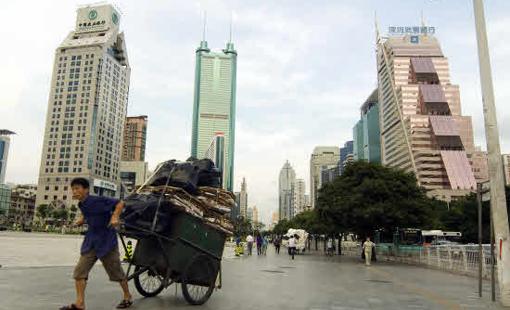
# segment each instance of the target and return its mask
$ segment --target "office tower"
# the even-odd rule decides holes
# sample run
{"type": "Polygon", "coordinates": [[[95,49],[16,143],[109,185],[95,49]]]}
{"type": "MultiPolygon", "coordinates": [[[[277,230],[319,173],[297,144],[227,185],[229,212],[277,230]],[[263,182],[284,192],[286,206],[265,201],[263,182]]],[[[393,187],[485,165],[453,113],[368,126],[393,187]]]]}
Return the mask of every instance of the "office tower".
{"type": "Polygon", "coordinates": [[[259,212],[257,207],[255,205],[252,209],[253,215],[253,226],[256,228],[259,223],[259,212]]]}
{"type": "Polygon", "coordinates": [[[339,168],[339,174],[341,175],[345,166],[348,155],[353,154],[353,141],[348,141],[344,143],[344,146],[340,148],[340,159],[338,164],[339,168]]]}
{"type": "Polygon", "coordinates": [[[247,210],[247,219],[252,222],[253,225],[253,209],[252,207],[248,207],[247,210]]]}
{"type": "Polygon", "coordinates": [[[5,183],[5,179],[7,164],[9,150],[10,142],[10,135],[16,134],[14,132],[4,129],[0,129],[0,184],[4,184],[5,183]]]}
{"type": "Polygon", "coordinates": [[[321,186],[322,186],[327,183],[333,182],[333,181],[336,177],[340,175],[340,167],[337,165],[333,167],[327,165],[322,167],[321,166],[320,177],[320,182],[321,186]]]}
{"type": "Polygon", "coordinates": [[[225,160],[224,177],[227,189],[232,192],[234,169],[236,90],[236,77],[237,53],[232,42],[227,43],[225,50],[215,52],[210,50],[204,37],[196,51],[195,83],[194,90],[193,121],[192,133],[191,156],[203,159],[213,137],[220,131],[224,136],[225,160]]]}
{"type": "Polygon", "coordinates": [[[81,6],[77,11],[76,26],[56,49],[46,119],[46,123],[37,192],[36,205],[49,204],[62,207],[73,204],[69,186],[70,181],[76,177],[84,177],[90,181],[92,194],[119,197],[119,166],[121,158],[122,138],[127,108],[130,74],[130,68],[127,57],[124,34],[119,32],[120,15],[112,5],[81,6]]]}
{"type": "Polygon", "coordinates": [[[279,219],[278,212],[273,211],[272,214],[271,219],[271,223],[273,226],[273,228],[275,224],[276,225],[279,221],[279,219]]]}
{"type": "Polygon", "coordinates": [[[296,215],[304,211],[306,206],[305,195],[305,181],[302,179],[296,179],[293,188],[294,188],[293,193],[293,214],[296,215]]]}
{"type": "Polygon", "coordinates": [[[379,116],[378,91],[376,88],[363,104],[360,109],[361,115],[360,119],[354,127],[353,130],[353,154],[354,160],[363,160],[374,163],[381,163],[380,137],[379,116]]]}
{"type": "Polygon", "coordinates": [[[221,173],[222,186],[225,190],[227,187],[227,181],[228,179],[225,174],[225,161],[226,155],[225,142],[225,138],[223,133],[216,133],[211,140],[210,144],[208,148],[205,153],[205,157],[213,161],[215,165],[215,167],[219,169],[221,173]]]}
{"type": "Polygon", "coordinates": [[[290,220],[294,215],[293,194],[294,196],[294,185],[296,177],[294,170],[288,161],[286,162],[280,171],[279,178],[279,220],[285,219],[290,220]]]}
{"type": "Polygon", "coordinates": [[[122,199],[139,187],[144,184],[149,176],[148,169],[148,163],[143,161],[120,161],[120,179],[122,186],[120,198],[122,199]]]}
{"type": "Polygon", "coordinates": [[[131,116],[126,118],[123,134],[122,161],[145,161],[146,138],[147,130],[147,122],[148,124],[147,116],[142,115],[140,116],[131,116]]]}
{"type": "Polygon", "coordinates": [[[241,217],[246,218],[247,218],[248,198],[247,188],[247,184],[245,179],[243,176],[243,180],[241,184],[241,190],[239,196],[240,201],[239,204],[240,213],[241,217]]]}
{"type": "Polygon", "coordinates": [[[334,146],[316,146],[311,154],[310,165],[310,196],[312,208],[315,208],[316,203],[317,199],[317,194],[322,185],[321,180],[321,170],[329,168],[333,168],[337,166],[340,159],[340,151],[338,147],[334,146]]]}
{"type": "Polygon", "coordinates": [[[453,197],[464,195],[476,189],[476,180],[472,170],[472,156],[475,150],[470,116],[462,116],[459,91],[459,86],[451,83],[449,74],[448,60],[444,55],[437,39],[432,35],[425,32],[416,35],[400,34],[378,39],[377,46],[377,64],[379,97],[382,164],[412,172],[416,175],[419,184],[427,190],[429,195],[448,201],[453,197]]]}

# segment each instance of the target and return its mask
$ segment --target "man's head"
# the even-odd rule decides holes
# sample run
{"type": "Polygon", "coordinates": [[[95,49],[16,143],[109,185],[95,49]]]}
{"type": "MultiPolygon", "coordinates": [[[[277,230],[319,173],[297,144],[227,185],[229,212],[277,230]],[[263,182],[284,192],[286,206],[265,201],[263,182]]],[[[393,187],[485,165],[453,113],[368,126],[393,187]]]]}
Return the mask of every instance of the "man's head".
{"type": "Polygon", "coordinates": [[[367,236],[366,239],[366,241],[370,241],[370,237],[367,236]]]}
{"type": "Polygon", "coordinates": [[[88,180],[84,178],[74,178],[71,182],[72,195],[73,199],[79,200],[81,201],[85,199],[89,193],[89,189],[90,185],[88,180]]]}

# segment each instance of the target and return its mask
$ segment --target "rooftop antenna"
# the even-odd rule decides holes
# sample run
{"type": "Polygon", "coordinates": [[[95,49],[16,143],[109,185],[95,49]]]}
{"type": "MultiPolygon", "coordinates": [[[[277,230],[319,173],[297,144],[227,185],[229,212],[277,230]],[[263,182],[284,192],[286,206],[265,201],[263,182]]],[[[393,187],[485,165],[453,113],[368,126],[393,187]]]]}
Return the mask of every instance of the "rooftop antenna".
{"type": "Polygon", "coordinates": [[[421,11],[421,26],[423,27],[427,26],[426,25],[424,17],[423,8],[421,11]]]}
{"type": "Polygon", "coordinates": [[[230,43],[232,43],[233,35],[233,11],[231,11],[230,26],[229,42],[230,43]]]}
{"type": "Polygon", "coordinates": [[[207,12],[208,11],[204,10],[203,21],[203,32],[202,41],[206,41],[206,32],[207,16],[207,12]]]}
{"type": "Polygon", "coordinates": [[[380,35],[378,23],[377,18],[377,13],[378,12],[374,11],[374,18],[375,28],[376,40],[376,44],[379,44],[380,40],[380,35]]]}

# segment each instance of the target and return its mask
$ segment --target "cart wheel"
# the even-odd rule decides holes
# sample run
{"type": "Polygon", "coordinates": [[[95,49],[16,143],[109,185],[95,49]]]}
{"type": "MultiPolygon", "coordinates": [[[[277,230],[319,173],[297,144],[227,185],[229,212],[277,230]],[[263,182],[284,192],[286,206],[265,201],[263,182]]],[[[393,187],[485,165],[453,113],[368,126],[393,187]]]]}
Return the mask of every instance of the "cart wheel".
{"type": "Polygon", "coordinates": [[[217,274],[218,270],[217,263],[204,254],[198,254],[189,262],[182,275],[181,282],[182,280],[182,292],[187,302],[193,305],[202,305],[209,299],[214,289],[217,274]]]}
{"type": "MultiPolygon", "coordinates": [[[[139,293],[145,297],[153,297],[158,295],[164,288],[164,283],[163,278],[155,273],[150,269],[149,269],[144,272],[134,277],[134,283],[136,288],[139,293]]],[[[137,266],[135,268],[135,273],[143,267],[137,266]]]]}

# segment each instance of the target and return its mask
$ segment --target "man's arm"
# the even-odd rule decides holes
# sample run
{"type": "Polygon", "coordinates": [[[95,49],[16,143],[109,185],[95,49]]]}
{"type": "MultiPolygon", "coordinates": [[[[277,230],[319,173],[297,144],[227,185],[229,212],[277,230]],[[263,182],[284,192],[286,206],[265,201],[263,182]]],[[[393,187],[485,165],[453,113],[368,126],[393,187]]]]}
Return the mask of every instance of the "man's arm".
{"type": "Polygon", "coordinates": [[[110,221],[110,225],[117,227],[120,223],[120,222],[119,218],[122,211],[125,206],[124,202],[123,201],[119,201],[116,205],[110,221]]]}

